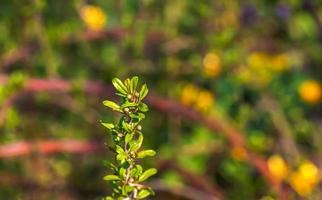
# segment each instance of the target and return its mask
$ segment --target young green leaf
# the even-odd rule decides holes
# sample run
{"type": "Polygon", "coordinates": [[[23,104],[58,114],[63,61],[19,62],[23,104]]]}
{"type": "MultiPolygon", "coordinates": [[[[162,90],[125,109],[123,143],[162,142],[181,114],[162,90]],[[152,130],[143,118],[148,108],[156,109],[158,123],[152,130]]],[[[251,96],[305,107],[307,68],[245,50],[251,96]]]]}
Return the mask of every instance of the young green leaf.
{"type": "Polygon", "coordinates": [[[126,134],[125,139],[126,144],[127,143],[131,142],[134,135],[133,133],[130,133],[126,134]]]}
{"type": "Polygon", "coordinates": [[[144,103],[140,103],[139,106],[139,110],[142,112],[147,112],[149,110],[148,106],[144,103]]]}
{"type": "Polygon", "coordinates": [[[140,191],[138,195],[138,198],[141,199],[145,198],[152,194],[150,190],[144,189],[140,191]]]}
{"type": "Polygon", "coordinates": [[[157,173],[157,169],[153,168],[151,168],[149,169],[144,172],[143,173],[139,178],[139,182],[143,182],[144,181],[150,177],[157,173]]]}
{"type": "Polygon", "coordinates": [[[123,186],[122,190],[122,194],[127,196],[127,195],[135,189],[135,187],[126,185],[124,186],[123,186]]]}
{"type": "Polygon", "coordinates": [[[132,86],[130,88],[132,93],[136,90],[139,78],[137,76],[133,76],[135,77],[132,77],[130,86],[132,86]]]}
{"type": "Polygon", "coordinates": [[[109,181],[114,181],[121,180],[118,176],[114,175],[108,175],[104,177],[104,180],[109,181]]]}
{"type": "Polygon", "coordinates": [[[148,89],[146,84],[144,84],[141,89],[140,94],[139,100],[140,99],[141,100],[145,98],[145,97],[148,93],[148,89]]]}
{"type": "Polygon", "coordinates": [[[153,156],[157,153],[153,150],[144,150],[139,152],[137,157],[139,158],[143,158],[147,156],[153,156]]]}
{"type": "Polygon", "coordinates": [[[107,128],[109,129],[113,129],[115,127],[114,124],[110,123],[106,123],[102,122],[101,124],[107,128]]]}
{"type": "Polygon", "coordinates": [[[121,110],[119,105],[112,101],[106,100],[102,102],[104,103],[103,104],[108,107],[116,111],[121,112],[123,111],[121,110]]]}
{"type": "Polygon", "coordinates": [[[103,160],[103,165],[107,167],[110,167],[113,171],[117,171],[117,167],[112,163],[106,160],[103,160]]]}
{"type": "Polygon", "coordinates": [[[119,175],[124,178],[126,177],[126,169],[122,167],[121,167],[119,171],[119,175]]]}
{"type": "Polygon", "coordinates": [[[115,149],[118,154],[122,154],[120,153],[125,154],[126,154],[124,150],[121,146],[118,145],[117,144],[115,149]]]}
{"type": "Polygon", "coordinates": [[[131,81],[128,77],[127,79],[125,79],[124,83],[126,87],[126,89],[127,87],[129,92],[130,90],[131,85],[130,87],[131,84],[131,81]]]}
{"type": "Polygon", "coordinates": [[[117,78],[114,78],[112,81],[112,83],[116,90],[118,91],[122,94],[127,94],[127,90],[126,86],[122,83],[122,81],[117,78]]]}
{"type": "Polygon", "coordinates": [[[141,147],[143,140],[143,134],[140,132],[138,132],[139,135],[137,140],[132,140],[134,141],[130,142],[130,151],[135,151],[135,152],[141,147]]]}
{"type": "Polygon", "coordinates": [[[121,105],[121,109],[123,109],[127,107],[133,107],[137,106],[137,103],[133,102],[126,102],[121,105]]]}
{"type": "Polygon", "coordinates": [[[122,121],[122,127],[125,131],[130,132],[132,132],[133,129],[132,126],[125,121],[122,121]]]}

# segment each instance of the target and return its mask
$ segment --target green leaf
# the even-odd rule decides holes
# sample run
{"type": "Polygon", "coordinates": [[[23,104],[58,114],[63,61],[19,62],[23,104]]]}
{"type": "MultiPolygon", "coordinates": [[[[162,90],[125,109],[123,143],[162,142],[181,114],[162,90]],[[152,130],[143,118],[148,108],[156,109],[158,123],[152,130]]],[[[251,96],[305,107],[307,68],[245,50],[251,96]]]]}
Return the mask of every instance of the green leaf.
{"type": "Polygon", "coordinates": [[[143,134],[140,132],[138,132],[139,135],[137,140],[135,141],[130,142],[130,151],[134,151],[136,152],[141,146],[143,142],[143,134]]]}
{"type": "Polygon", "coordinates": [[[140,94],[139,100],[140,99],[141,100],[145,98],[145,97],[148,93],[148,89],[146,84],[144,84],[141,89],[140,94]]]}
{"type": "Polygon", "coordinates": [[[130,132],[132,132],[133,129],[130,124],[129,125],[126,121],[122,121],[122,127],[125,131],[130,132]]]}
{"type": "Polygon", "coordinates": [[[117,78],[114,78],[112,81],[112,83],[117,91],[118,91],[122,94],[127,94],[127,90],[126,86],[122,83],[122,81],[117,78]]]}
{"type": "Polygon", "coordinates": [[[145,118],[145,114],[141,113],[138,113],[138,117],[140,121],[145,118]]]}
{"type": "Polygon", "coordinates": [[[121,105],[121,109],[123,109],[127,107],[133,107],[137,106],[137,103],[133,102],[126,102],[121,105]]]}
{"type": "Polygon", "coordinates": [[[106,123],[102,122],[101,124],[107,128],[109,129],[113,129],[115,127],[114,124],[110,123],[106,123]]]}
{"type": "Polygon", "coordinates": [[[157,153],[153,150],[142,150],[144,151],[140,151],[138,154],[138,158],[143,158],[147,156],[153,156],[157,153]]]}
{"type": "Polygon", "coordinates": [[[110,161],[104,160],[103,161],[103,165],[107,167],[110,167],[113,171],[117,171],[117,167],[112,163],[110,161]]]}
{"type": "Polygon", "coordinates": [[[132,113],[129,115],[133,122],[133,120],[137,120],[135,121],[136,123],[139,118],[139,115],[135,113],[132,113]]]}
{"type": "Polygon", "coordinates": [[[142,189],[138,194],[138,198],[141,199],[145,198],[152,194],[152,192],[150,190],[146,189],[142,189]]]}
{"type": "Polygon", "coordinates": [[[119,92],[115,93],[117,96],[126,97],[127,97],[127,94],[117,93],[119,92]]]}
{"type": "Polygon", "coordinates": [[[139,78],[137,76],[133,76],[135,77],[132,77],[130,87],[131,85],[130,89],[132,93],[136,90],[139,78]]]}
{"type": "Polygon", "coordinates": [[[116,156],[116,159],[120,161],[122,165],[126,160],[127,156],[126,154],[121,154],[123,153],[119,154],[116,156]]]}
{"type": "Polygon", "coordinates": [[[122,187],[122,194],[126,196],[129,196],[127,195],[135,189],[135,187],[127,185],[126,185],[122,187]]]}
{"type": "Polygon", "coordinates": [[[144,181],[150,177],[157,173],[157,169],[153,168],[151,168],[149,169],[144,172],[143,173],[139,178],[139,182],[143,182],[144,181]]]}
{"type": "Polygon", "coordinates": [[[124,178],[125,178],[126,173],[126,169],[122,167],[119,169],[119,175],[124,178]]]}
{"type": "Polygon", "coordinates": [[[106,100],[102,102],[104,103],[103,104],[108,107],[116,111],[122,112],[122,110],[121,110],[119,105],[112,101],[106,100]]]}
{"type": "Polygon", "coordinates": [[[129,92],[130,89],[131,81],[128,77],[124,82],[124,83],[126,87],[126,89],[127,87],[129,92]]]}
{"type": "Polygon", "coordinates": [[[140,132],[138,132],[139,136],[138,137],[137,142],[139,146],[139,148],[140,148],[143,142],[143,140],[144,138],[142,133],[140,132]]]}
{"type": "Polygon", "coordinates": [[[106,196],[104,200],[114,200],[111,196],[107,196],[107,198],[106,196]]]}
{"type": "Polygon", "coordinates": [[[142,112],[147,112],[149,110],[148,106],[144,103],[140,103],[139,106],[139,110],[142,112]]]}
{"type": "Polygon", "coordinates": [[[124,163],[127,157],[127,155],[123,148],[117,145],[116,146],[116,150],[117,154],[116,159],[120,161],[122,162],[120,163],[124,163]]]}
{"type": "Polygon", "coordinates": [[[121,153],[125,154],[125,152],[123,148],[121,146],[117,145],[116,144],[116,149],[115,147],[116,152],[120,154],[121,153]]]}
{"type": "Polygon", "coordinates": [[[108,175],[104,177],[104,180],[109,181],[113,181],[122,180],[116,175],[108,175]]]}
{"type": "Polygon", "coordinates": [[[125,143],[128,143],[132,141],[134,134],[132,133],[128,133],[127,135],[126,133],[125,139],[125,143]]]}
{"type": "Polygon", "coordinates": [[[143,171],[143,169],[141,165],[137,165],[131,170],[130,175],[132,177],[138,178],[142,173],[143,171]]]}

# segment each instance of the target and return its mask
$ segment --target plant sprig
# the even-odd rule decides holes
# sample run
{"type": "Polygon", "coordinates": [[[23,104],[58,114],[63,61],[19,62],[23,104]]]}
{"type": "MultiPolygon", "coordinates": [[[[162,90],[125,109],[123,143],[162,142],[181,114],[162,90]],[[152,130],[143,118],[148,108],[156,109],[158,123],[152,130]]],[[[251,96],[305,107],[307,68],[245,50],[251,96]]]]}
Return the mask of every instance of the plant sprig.
{"type": "Polygon", "coordinates": [[[148,93],[148,89],[145,83],[138,92],[138,84],[139,78],[136,76],[130,79],[128,78],[123,82],[115,77],[112,82],[117,91],[116,94],[121,97],[122,101],[120,105],[112,101],[107,100],[102,103],[113,110],[122,114],[118,123],[116,124],[102,122],[102,125],[109,129],[113,140],[115,144],[115,146],[109,148],[115,153],[115,163],[108,163],[114,174],[104,176],[104,180],[111,182],[113,187],[113,195],[105,197],[105,200],[130,200],[143,199],[154,194],[152,189],[142,184],[142,182],[158,172],[155,168],[144,170],[141,165],[137,164],[137,160],[149,156],[153,156],[157,153],[153,150],[140,150],[144,137],[142,131],[142,127],[140,123],[145,117],[144,113],[148,111],[148,106],[144,103],[142,101],[148,93]]]}

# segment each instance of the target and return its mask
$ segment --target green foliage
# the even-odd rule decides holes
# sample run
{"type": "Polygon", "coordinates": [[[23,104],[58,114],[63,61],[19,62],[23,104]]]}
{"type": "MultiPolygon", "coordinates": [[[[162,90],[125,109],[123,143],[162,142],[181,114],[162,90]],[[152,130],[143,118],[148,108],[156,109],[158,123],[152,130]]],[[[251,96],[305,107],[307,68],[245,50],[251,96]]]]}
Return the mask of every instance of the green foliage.
{"type": "Polygon", "coordinates": [[[116,94],[122,98],[122,103],[119,105],[111,101],[105,100],[103,104],[115,111],[122,113],[119,122],[116,124],[102,122],[102,125],[107,128],[110,132],[115,145],[111,148],[115,153],[115,158],[116,164],[110,164],[110,167],[114,174],[105,176],[104,180],[111,182],[113,187],[113,195],[105,198],[107,200],[118,199],[129,199],[127,200],[143,199],[153,194],[154,194],[153,190],[141,183],[157,173],[157,169],[153,168],[144,171],[141,165],[137,164],[137,160],[149,156],[153,156],[157,153],[153,150],[140,150],[144,137],[142,132],[142,127],[140,124],[141,120],[145,118],[144,113],[148,111],[148,106],[142,102],[149,91],[145,83],[139,92],[137,89],[139,78],[135,76],[131,79],[127,79],[123,82],[115,77],[112,82],[117,92],[116,94]]]}

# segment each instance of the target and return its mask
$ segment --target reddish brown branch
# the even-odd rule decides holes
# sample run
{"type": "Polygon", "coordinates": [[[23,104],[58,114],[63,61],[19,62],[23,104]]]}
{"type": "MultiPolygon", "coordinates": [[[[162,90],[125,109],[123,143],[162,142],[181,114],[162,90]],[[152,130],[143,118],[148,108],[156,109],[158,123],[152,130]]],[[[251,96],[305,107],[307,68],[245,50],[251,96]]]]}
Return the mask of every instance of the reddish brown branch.
{"type": "MultiPolygon", "coordinates": [[[[147,99],[147,103],[153,107],[163,112],[170,113],[181,117],[187,119],[197,122],[203,125],[211,130],[222,133],[234,147],[240,147],[245,148],[248,155],[249,160],[266,179],[277,189],[279,189],[281,184],[278,180],[274,179],[268,170],[265,159],[259,155],[252,152],[246,149],[245,144],[244,134],[243,134],[232,127],[227,123],[212,116],[205,116],[197,112],[168,99],[164,99],[153,95],[149,95],[147,99]]],[[[48,91],[67,92],[71,91],[73,89],[72,85],[68,81],[53,79],[49,80],[30,78],[25,85],[25,90],[32,92],[48,91]]],[[[112,88],[104,86],[103,84],[91,81],[88,81],[84,88],[85,92],[92,94],[104,96],[111,96],[112,92],[112,88]]],[[[7,77],[3,76],[0,76],[0,84],[6,82],[7,77]]]]}
{"type": "Polygon", "coordinates": [[[125,35],[129,33],[129,30],[124,28],[114,28],[112,29],[108,29],[101,31],[94,31],[88,30],[82,33],[81,33],[79,37],[71,37],[65,38],[62,42],[66,44],[68,43],[72,43],[82,41],[93,41],[105,39],[110,39],[115,40],[117,41],[122,39],[125,35]]]}
{"type": "Polygon", "coordinates": [[[52,154],[64,152],[71,153],[87,153],[95,151],[100,151],[104,148],[102,144],[98,142],[91,141],[71,140],[59,140],[61,141],[53,140],[48,140],[44,141],[34,142],[29,142],[25,141],[17,142],[0,146],[0,158],[8,158],[12,157],[23,156],[34,153],[41,154],[52,154]]]}

